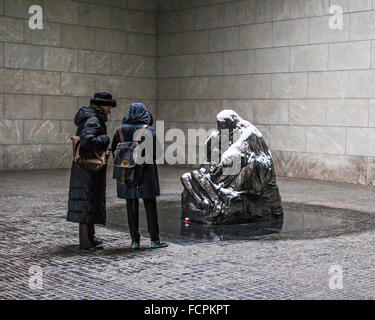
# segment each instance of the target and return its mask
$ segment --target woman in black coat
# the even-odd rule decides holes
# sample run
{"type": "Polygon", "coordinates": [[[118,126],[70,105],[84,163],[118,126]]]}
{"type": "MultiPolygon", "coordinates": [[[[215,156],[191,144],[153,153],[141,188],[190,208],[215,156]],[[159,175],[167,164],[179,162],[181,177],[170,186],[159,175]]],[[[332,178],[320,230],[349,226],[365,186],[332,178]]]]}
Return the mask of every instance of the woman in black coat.
{"type": "MultiPolygon", "coordinates": [[[[79,168],[75,162],[72,162],[68,206],[67,220],[73,222],[79,223],[79,231],[80,249],[103,249],[101,245],[103,242],[95,238],[95,231],[94,224],[106,224],[106,166],[98,172],[92,172],[79,168]]],[[[116,102],[109,93],[95,93],[94,98],[90,100],[90,106],[80,108],[75,117],[74,121],[77,126],[76,136],[80,136],[80,148],[90,150],[107,150],[110,143],[110,139],[107,135],[106,121],[108,120],[107,116],[111,113],[111,108],[116,106],[116,102]]]]}
{"type": "MultiPolygon", "coordinates": [[[[156,156],[156,146],[159,142],[156,136],[156,132],[152,125],[152,116],[143,103],[133,103],[130,107],[129,113],[124,117],[121,129],[126,142],[133,141],[133,134],[147,124],[146,130],[149,130],[153,138],[153,164],[143,164],[143,175],[140,183],[136,186],[131,186],[121,185],[121,181],[117,181],[117,192],[118,198],[126,199],[129,227],[132,239],[132,249],[139,249],[140,237],[138,232],[139,222],[139,199],[142,198],[145,206],[147,218],[148,228],[151,238],[151,248],[167,247],[168,243],[160,241],[159,236],[158,217],[156,201],[156,197],[160,195],[159,181],[157,167],[155,162],[156,156]]],[[[112,152],[115,152],[117,145],[120,141],[119,131],[116,131],[112,144],[112,152]]],[[[139,143],[144,142],[144,136],[139,143]]]]}

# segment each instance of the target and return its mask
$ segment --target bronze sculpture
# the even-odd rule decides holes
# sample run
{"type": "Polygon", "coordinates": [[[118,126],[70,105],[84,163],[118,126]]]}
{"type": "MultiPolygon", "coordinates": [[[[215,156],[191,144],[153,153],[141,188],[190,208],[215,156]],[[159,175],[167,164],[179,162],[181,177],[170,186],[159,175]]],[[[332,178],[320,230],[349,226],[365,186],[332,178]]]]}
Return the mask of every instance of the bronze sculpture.
{"type": "Polygon", "coordinates": [[[243,119],[235,112],[231,110],[224,110],[217,115],[217,123],[218,129],[210,135],[206,142],[207,152],[207,162],[201,165],[200,169],[185,174],[180,178],[184,188],[181,201],[183,219],[187,217],[193,222],[208,224],[230,224],[278,221],[282,220],[283,212],[279,190],[276,181],[276,176],[271,153],[260,131],[249,122],[243,119]],[[217,153],[217,160],[213,161],[213,153],[217,153]],[[227,143],[223,143],[226,137],[227,143]]]}

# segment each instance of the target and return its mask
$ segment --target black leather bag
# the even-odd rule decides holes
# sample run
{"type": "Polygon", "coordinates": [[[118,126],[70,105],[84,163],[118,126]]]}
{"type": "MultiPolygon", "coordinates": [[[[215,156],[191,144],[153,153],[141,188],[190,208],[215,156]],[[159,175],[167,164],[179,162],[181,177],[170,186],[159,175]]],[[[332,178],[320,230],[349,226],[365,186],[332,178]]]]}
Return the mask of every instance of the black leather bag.
{"type": "MultiPolygon", "coordinates": [[[[121,125],[118,129],[120,140],[122,142],[118,143],[118,144],[114,153],[114,163],[113,178],[120,182],[120,186],[126,186],[130,187],[139,185],[142,181],[144,165],[140,165],[136,163],[136,157],[137,153],[138,141],[126,142],[122,131],[121,125]]],[[[137,141],[141,137],[144,131],[147,127],[147,125],[144,125],[139,135],[137,141]]]]}

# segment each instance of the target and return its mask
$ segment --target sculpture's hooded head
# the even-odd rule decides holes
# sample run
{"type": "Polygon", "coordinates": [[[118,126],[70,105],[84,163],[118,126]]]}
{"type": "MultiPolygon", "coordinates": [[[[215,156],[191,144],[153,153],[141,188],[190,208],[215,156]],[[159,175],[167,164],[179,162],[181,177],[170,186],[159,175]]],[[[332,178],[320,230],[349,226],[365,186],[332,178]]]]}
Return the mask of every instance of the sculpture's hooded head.
{"type": "Polygon", "coordinates": [[[238,126],[242,119],[235,111],[227,109],[224,109],[226,110],[222,110],[218,115],[217,113],[217,122],[218,130],[227,129],[232,130],[236,127],[238,126]]]}

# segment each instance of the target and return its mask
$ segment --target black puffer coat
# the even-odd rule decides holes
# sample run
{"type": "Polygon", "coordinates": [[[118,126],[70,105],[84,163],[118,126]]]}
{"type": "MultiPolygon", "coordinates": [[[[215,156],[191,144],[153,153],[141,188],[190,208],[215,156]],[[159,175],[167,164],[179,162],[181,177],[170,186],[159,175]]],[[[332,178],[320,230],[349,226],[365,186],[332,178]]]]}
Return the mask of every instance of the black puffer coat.
{"type": "MultiPolygon", "coordinates": [[[[67,220],[73,222],[99,224],[105,224],[106,220],[106,166],[98,172],[94,173],[81,169],[73,162],[71,172],[69,196],[67,220]]],[[[107,149],[111,139],[106,135],[107,131],[105,123],[106,121],[103,116],[94,110],[88,107],[81,107],[75,117],[74,123],[78,126],[76,135],[80,137],[80,144],[82,149],[107,149]]]]}
{"type": "MultiPolygon", "coordinates": [[[[123,120],[122,130],[124,135],[125,141],[133,141],[133,136],[135,131],[142,128],[144,124],[148,125],[146,129],[152,133],[153,139],[153,150],[154,164],[144,164],[144,169],[141,183],[137,186],[130,187],[126,186],[121,186],[119,182],[117,184],[117,194],[119,198],[125,199],[154,198],[160,195],[160,188],[157,167],[155,162],[156,156],[156,144],[160,143],[156,137],[156,132],[152,126],[152,118],[150,113],[142,103],[133,103],[130,108],[128,115],[125,116],[123,120]]],[[[112,147],[112,152],[116,151],[117,144],[121,141],[117,130],[113,138],[112,147]]],[[[141,142],[144,141],[144,137],[142,137],[141,142]]]]}

